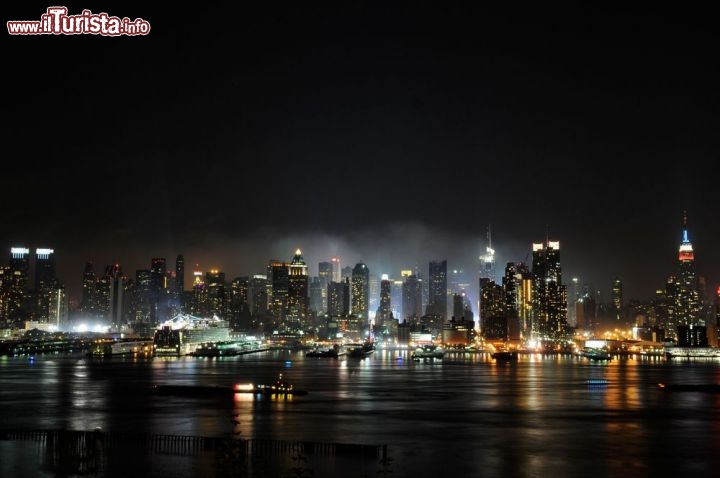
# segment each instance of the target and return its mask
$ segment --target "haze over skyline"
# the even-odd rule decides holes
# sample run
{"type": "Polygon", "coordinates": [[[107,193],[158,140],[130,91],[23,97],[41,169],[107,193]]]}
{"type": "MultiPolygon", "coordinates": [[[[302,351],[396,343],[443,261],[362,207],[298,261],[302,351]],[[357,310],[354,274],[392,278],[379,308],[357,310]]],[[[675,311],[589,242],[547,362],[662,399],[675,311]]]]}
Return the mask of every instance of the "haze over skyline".
{"type": "MultiPolygon", "coordinates": [[[[605,292],[616,275],[623,280],[628,298],[648,299],[676,269],[682,212],[687,209],[697,271],[713,288],[720,283],[720,222],[717,218],[718,105],[718,61],[709,12],[655,6],[653,10],[460,6],[430,9],[403,2],[380,6],[347,1],[333,6],[304,5],[239,7],[235,10],[157,10],[150,6],[106,5],[92,11],[147,20],[153,28],[147,36],[111,38],[90,35],[8,36],[7,118],[4,215],[0,244],[55,248],[60,278],[76,299],[85,262],[92,261],[98,270],[118,261],[128,276],[150,265],[151,257],[185,256],[187,267],[220,268],[229,278],[263,272],[269,258],[290,260],[295,249],[301,248],[313,274],[319,262],[339,254],[350,267],[362,259],[377,275],[415,266],[426,273],[429,260],[448,259],[448,266],[478,272],[490,224],[500,272],[508,261],[524,261],[534,241],[559,240],[565,283],[574,276],[605,292]]],[[[13,5],[5,20],[39,19],[45,7],[13,5]]],[[[86,5],[68,11],[78,15],[86,5]]]]}

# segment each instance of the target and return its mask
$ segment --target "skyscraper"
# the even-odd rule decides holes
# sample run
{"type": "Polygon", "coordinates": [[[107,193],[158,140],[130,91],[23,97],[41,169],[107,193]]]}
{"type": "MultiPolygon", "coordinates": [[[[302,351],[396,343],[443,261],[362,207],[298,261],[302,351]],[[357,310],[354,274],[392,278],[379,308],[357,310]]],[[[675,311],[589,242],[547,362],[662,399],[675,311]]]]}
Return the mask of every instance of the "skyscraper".
{"type": "Polygon", "coordinates": [[[565,339],[567,334],[567,289],[562,283],[562,278],[560,262],[559,241],[549,241],[545,243],[533,243],[533,254],[532,273],[534,278],[533,283],[533,311],[531,325],[532,338],[545,339],[565,339]]]}
{"type": "Polygon", "coordinates": [[[616,321],[621,321],[622,317],[623,301],[623,291],[622,282],[617,276],[613,281],[612,289],[611,293],[612,301],[612,306],[616,321]]]}
{"type": "Polygon", "coordinates": [[[427,313],[436,315],[440,317],[444,320],[447,315],[447,260],[440,261],[431,261],[429,264],[429,300],[427,308],[427,313]]]}
{"type": "Polygon", "coordinates": [[[45,287],[50,286],[56,279],[56,269],[53,249],[43,248],[37,248],[35,256],[35,290],[39,291],[45,287]]]}
{"type": "Polygon", "coordinates": [[[11,278],[6,288],[7,314],[7,320],[18,325],[23,321],[28,319],[28,311],[26,308],[28,300],[29,262],[30,249],[22,247],[12,247],[9,266],[11,267],[9,271],[11,278]]]}
{"type": "Polygon", "coordinates": [[[268,266],[268,279],[271,286],[271,294],[269,294],[269,308],[276,321],[280,321],[284,318],[287,308],[289,284],[289,267],[286,262],[273,259],[268,266]]]}
{"type": "Polygon", "coordinates": [[[93,265],[91,262],[87,262],[83,273],[82,286],[82,294],[80,306],[80,310],[86,317],[94,317],[97,312],[96,308],[97,302],[96,278],[93,265]]]}
{"type": "Polygon", "coordinates": [[[423,309],[422,298],[422,281],[419,280],[416,275],[412,274],[410,276],[406,277],[403,283],[402,294],[402,312],[405,321],[417,321],[421,318],[423,309]]]}
{"type": "Polygon", "coordinates": [[[495,280],[495,251],[492,247],[491,227],[488,224],[487,235],[487,244],[485,254],[480,256],[481,264],[481,270],[480,277],[487,278],[491,280],[495,280]]]}
{"type": "Polygon", "coordinates": [[[152,306],[151,313],[153,314],[152,323],[161,323],[168,319],[167,314],[168,305],[167,296],[167,266],[165,258],[153,258],[151,261],[151,296],[152,306]]]}
{"type": "Polygon", "coordinates": [[[332,270],[332,277],[331,282],[341,282],[342,279],[341,274],[341,258],[336,256],[331,258],[332,270]]]}
{"type": "Polygon", "coordinates": [[[297,249],[293,258],[288,267],[288,314],[301,318],[305,317],[308,309],[309,289],[308,267],[303,257],[300,249],[297,249]]]}
{"type": "Polygon", "coordinates": [[[379,305],[376,314],[375,321],[377,325],[382,327],[385,321],[393,317],[392,312],[392,303],[391,299],[392,289],[392,283],[386,273],[381,276],[379,305]]]}
{"type": "Polygon", "coordinates": [[[351,286],[352,303],[351,306],[351,314],[368,323],[369,315],[369,270],[364,263],[360,262],[355,265],[352,271],[351,286]]]}
{"type": "Polygon", "coordinates": [[[54,250],[46,248],[37,248],[35,255],[35,319],[41,322],[48,322],[52,311],[57,312],[57,300],[62,297],[55,292],[61,287],[56,277],[54,254],[54,250]]]}
{"type": "Polygon", "coordinates": [[[344,282],[332,282],[328,284],[327,301],[328,299],[327,314],[333,316],[348,315],[350,310],[350,282],[347,278],[344,282]]]}
{"type": "Polygon", "coordinates": [[[184,263],[184,256],[181,254],[179,254],[176,259],[176,275],[175,279],[176,291],[176,295],[179,300],[182,300],[185,288],[184,263]]]}
{"type": "Polygon", "coordinates": [[[318,267],[318,276],[320,280],[324,282],[325,287],[331,282],[335,281],[333,266],[333,262],[319,262],[318,267]]]}
{"type": "Polygon", "coordinates": [[[675,316],[675,325],[699,325],[699,301],[697,287],[697,282],[694,265],[694,251],[688,235],[687,218],[686,212],[683,217],[682,237],[682,241],[679,248],[678,259],[677,294],[674,299],[676,313],[675,316]]]}

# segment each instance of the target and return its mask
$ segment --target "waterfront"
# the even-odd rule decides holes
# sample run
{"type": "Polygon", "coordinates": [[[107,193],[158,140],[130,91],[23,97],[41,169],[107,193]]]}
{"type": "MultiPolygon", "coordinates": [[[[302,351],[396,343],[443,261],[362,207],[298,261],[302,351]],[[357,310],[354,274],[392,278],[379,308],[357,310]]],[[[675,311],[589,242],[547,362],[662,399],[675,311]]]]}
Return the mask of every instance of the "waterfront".
{"type": "MultiPolygon", "coordinates": [[[[720,395],[695,392],[669,393],[658,390],[657,383],[720,383],[720,361],[667,361],[661,358],[626,357],[603,363],[566,355],[521,355],[517,362],[495,363],[488,354],[447,354],[441,362],[412,362],[407,351],[378,350],[366,359],[305,358],[301,352],[272,351],[226,358],[89,358],[82,356],[42,355],[30,357],[0,357],[0,429],[49,429],[92,430],[99,427],[108,432],[141,432],[158,434],[387,445],[393,477],[453,474],[475,476],[656,476],[661,475],[706,476],[720,469],[720,395]],[[152,391],[153,384],[173,384],[230,386],[236,383],[270,383],[280,371],[295,386],[311,392],[306,396],[285,400],[259,400],[245,393],[230,399],[156,396],[152,391]],[[607,379],[607,386],[588,386],[587,379],[607,379]]],[[[56,476],[53,470],[41,469],[37,453],[14,442],[0,442],[0,476],[56,476]]],[[[190,458],[163,456],[154,463],[135,461],[153,476],[205,476],[212,473],[190,458]]],[[[375,476],[376,463],[370,468],[353,470],[359,476],[375,476]]]]}

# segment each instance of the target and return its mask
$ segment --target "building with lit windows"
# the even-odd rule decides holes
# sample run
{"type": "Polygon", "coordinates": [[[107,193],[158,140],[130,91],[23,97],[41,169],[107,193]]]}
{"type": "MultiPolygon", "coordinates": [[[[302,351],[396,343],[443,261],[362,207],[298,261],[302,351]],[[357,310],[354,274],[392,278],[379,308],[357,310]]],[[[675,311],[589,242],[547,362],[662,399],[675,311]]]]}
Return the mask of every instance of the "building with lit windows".
{"type": "Polygon", "coordinates": [[[567,290],[562,281],[562,271],[560,261],[560,245],[558,241],[548,241],[544,243],[533,243],[532,248],[533,257],[532,268],[533,280],[532,303],[531,338],[540,340],[547,339],[552,340],[565,339],[568,333],[567,320],[567,290]]]}
{"type": "Polygon", "coordinates": [[[367,266],[364,263],[360,262],[353,268],[351,282],[351,314],[361,320],[361,323],[366,323],[369,319],[370,274],[367,266]]]}
{"type": "Polygon", "coordinates": [[[447,272],[447,260],[440,261],[431,261],[429,264],[429,273],[427,315],[435,315],[439,317],[443,320],[446,318],[448,305],[447,302],[448,291],[447,272]]]}
{"type": "Polygon", "coordinates": [[[616,277],[613,281],[611,293],[612,307],[616,322],[620,322],[624,320],[623,313],[623,285],[621,280],[616,277]]]}
{"type": "Polygon", "coordinates": [[[297,317],[302,321],[306,317],[308,309],[309,291],[309,285],[308,268],[300,249],[297,249],[293,258],[288,266],[288,314],[297,317]]]}
{"type": "Polygon", "coordinates": [[[686,325],[700,325],[700,307],[694,261],[694,251],[688,235],[687,218],[686,213],[683,218],[682,239],[678,253],[678,265],[677,286],[674,297],[675,317],[675,326],[686,325]]]}

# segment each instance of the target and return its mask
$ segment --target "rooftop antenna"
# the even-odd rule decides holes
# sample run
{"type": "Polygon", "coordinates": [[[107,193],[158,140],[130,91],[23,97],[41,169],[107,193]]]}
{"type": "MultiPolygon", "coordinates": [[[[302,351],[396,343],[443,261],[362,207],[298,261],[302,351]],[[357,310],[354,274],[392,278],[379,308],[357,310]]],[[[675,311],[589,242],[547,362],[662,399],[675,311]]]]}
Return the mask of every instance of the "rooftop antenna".
{"type": "Polygon", "coordinates": [[[546,224],[546,248],[549,242],[549,224],[546,224]]]}

